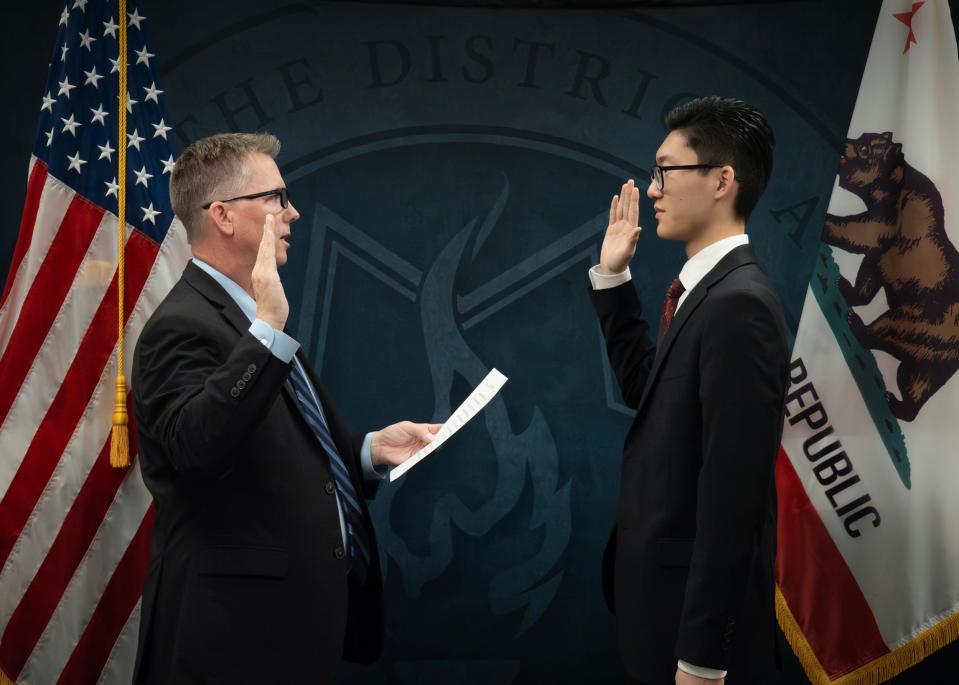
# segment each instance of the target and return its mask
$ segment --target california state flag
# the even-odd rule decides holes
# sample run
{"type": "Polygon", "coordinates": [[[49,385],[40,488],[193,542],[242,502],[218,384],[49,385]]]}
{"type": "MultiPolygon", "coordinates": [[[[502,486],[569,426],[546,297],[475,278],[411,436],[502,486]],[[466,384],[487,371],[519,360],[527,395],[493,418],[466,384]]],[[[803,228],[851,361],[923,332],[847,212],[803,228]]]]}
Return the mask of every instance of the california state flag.
{"type": "Polygon", "coordinates": [[[791,363],[783,441],[776,477],[779,494],[778,611],[780,624],[814,685],[884,682],[959,636],[959,250],[959,58],[947,1],[884,0],[880,12],[806,298],[791,363]]]}

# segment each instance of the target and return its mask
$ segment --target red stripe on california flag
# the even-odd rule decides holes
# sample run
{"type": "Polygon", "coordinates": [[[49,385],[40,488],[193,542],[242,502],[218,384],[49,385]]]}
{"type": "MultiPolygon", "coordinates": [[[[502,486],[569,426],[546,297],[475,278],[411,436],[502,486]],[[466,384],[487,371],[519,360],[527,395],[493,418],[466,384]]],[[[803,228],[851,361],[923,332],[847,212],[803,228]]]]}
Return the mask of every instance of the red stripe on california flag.
{"type": "Polygon", "coordinates": [[[58,232],[34,280],[18,314],[17,322],[5,351],[0,360],[0,377],[4,380],[0,386],[0,425],[4,421],[36,356],[42,345],[73,283],[72,275],[77,273],[104,215],[104,210],[77,195],[71,202],[58,232]]]}
{"type": "Polygon", "coordinates": [[[3,293],[0,297],[0,309],[4,305],[15,280],[20,265],[30,246],[41,197],[46,181],[48,172],[46,163],[41,160],[37,159],[34,164],[29,176],[26,195],[17,242],[9,269],[6,283],[3,293]]]}
{"type": "MultiPolygon", "coordinates": [[[[129,471],[112,468],[109,463],[111,437],[108,433],[105,444],[75,499],[40,567],[10,618],[0,641],[0,661],[8,673],[19,674],[43,633],[61,598],[88,549],[129,471]]],[[[132,424],[132,395],[128,405],[128,413],[131,418],[130,433],[130,455],[137,454],[135,428],[132,424]]]]}
{"type": "Polygon", "coordinates": [[[84,685],[97,682],[120,634],[140,598],[148,561],[148,555],[154,516],[154,507],[151,505],[104,590],[93,614],[57,681],[57,685],[84,685]]]}
{"type": "MultiPolygon", "coordinates": [[[[117,295],[116,273],[84,337],[59,390],[37,431],[0,505],[0,567],[4,564],[45,487],[87,406],[115,346],[117,338],[116,303],[117,295]]],[[[127,322],[160,249],[154,242],[139,231],[134,231],[126,245],[126,282],[124,310],[127,322]]],[[[112,383],[109,392],[112,396],[112,383]]]]}
{"type": "Polygon", "coordinates": [[[889,648],[883,640],[873,613],[854,577],[805,491],[785,451],[781,449],[776,467],[779,518],[776,566],[777,580],[791,612],[827,675],[833,680],[889,652],[889,648]],[[826,616],[823,612],[824,607],[829,609],[826,616]]]}

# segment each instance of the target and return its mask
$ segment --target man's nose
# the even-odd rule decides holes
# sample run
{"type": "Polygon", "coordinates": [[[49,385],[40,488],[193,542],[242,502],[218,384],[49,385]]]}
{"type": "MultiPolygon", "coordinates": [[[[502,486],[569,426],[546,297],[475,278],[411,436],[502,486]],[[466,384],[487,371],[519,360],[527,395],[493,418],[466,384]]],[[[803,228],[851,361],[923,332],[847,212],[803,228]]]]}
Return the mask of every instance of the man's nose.
{"type": "Polygon", "coordinates": [[[290,216],[289,221],[291,223],[299,219],[300,215],[291,201],[288,203],[287,212],[290,216]]]}
{"type": "Polygon", "coordinates": [[[659,188],[655,182],[650,182],[647,189],[647,196],[651,199],[656,199],[663,196],[663,190],[659,188]]]}

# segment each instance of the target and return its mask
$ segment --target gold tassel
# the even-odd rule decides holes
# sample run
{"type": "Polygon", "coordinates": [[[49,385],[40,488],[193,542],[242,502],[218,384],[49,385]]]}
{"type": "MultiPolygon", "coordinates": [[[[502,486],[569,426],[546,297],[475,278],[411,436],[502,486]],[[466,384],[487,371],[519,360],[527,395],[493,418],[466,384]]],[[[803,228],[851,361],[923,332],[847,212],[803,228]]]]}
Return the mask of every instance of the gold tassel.
{"type": "Polygon", "coordinates": [[[127,408],[127,391],[125,379],[121,372],[117,374],[115,401],[113,415],[113,425],[111,441],[110,463],[113,468],[128,468],[131,464],[129,450],[128,421],[127,408]]]}
{"type": "Polygon", "coordinates": [[[0,685],[17,685],[15,681],[6,675],[6,673],[0,668],[0,685]]]}
{"type": "MultiPolygon", "coordinates": [[[[118,343],[116,389],[111,440],[110,463],[113,468],[128,468],[131,464],[129,444],[127,407],[127,388],[124,374],[124,336],[125,246],[126,162],[126,145],[122,143],[126,133],[127,57],[127,46],[126,23],[121,20],[119,29],[118,50],[118,138],[119,142],[118,147],[118,261],[117,270],[118,292],[118,343]]],[[[122,19],[126,14],[126,0],[119,0],[119,15],[122,19]]]]}
{"type": "Polygon", "coordinates": [[[829,679],[791,612],[778,586],[776,590],[776,611],[780,626],[812,685],[877,685],[891,679],[953,641],[959,638],[959,613],[942,620],[903,646],[878,658],[863,666],[834,680],[829,679]]]}

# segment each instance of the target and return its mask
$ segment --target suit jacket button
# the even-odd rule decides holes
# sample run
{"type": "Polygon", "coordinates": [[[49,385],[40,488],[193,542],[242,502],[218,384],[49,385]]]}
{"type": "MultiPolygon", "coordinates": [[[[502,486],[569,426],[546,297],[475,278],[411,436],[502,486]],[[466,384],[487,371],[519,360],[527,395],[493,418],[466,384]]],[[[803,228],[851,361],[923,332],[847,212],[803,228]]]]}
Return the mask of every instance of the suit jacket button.
{"type": "Polygon", "coordinates": [[[245,381],[241,379],[236,382],[236,387],[242,390],[246,387],[246,383],[245,381]]]}
{"type": "Polygon", "coordinates": [[[336,559],[341,560],[345,557],[345,549],[341,546],[337,546],[334,551],[334,555],[336,559]]]}
{"type": "Polygon", "coordinates": [[[252,363],[248,365],[247,370],[250,374],[254,373],[257,369],[256,365],[252,363]]]}
{"type": "Polygon", "coordinates": [[[324,487],[325,488],[325,492],[329,495],[333,495],[335,490],[335,487],[333,482],[331,481],[327,481],[324,487]]]}
{"type": "Polygon", "coordinates": [[[250,381],[252,377],[250,372],[244,372],[241,376],[242,380],[246,382],[250,381]]]}
{"type": "Polygon", "coordinates": [[[231,387],[230,393],[233,398],[238,398],[240,393],[240,391],[237,387],[233,387],[232,389],[231,387]]]}

